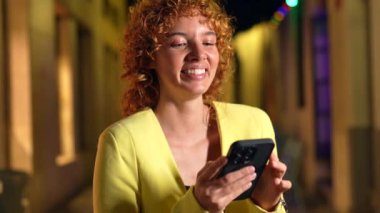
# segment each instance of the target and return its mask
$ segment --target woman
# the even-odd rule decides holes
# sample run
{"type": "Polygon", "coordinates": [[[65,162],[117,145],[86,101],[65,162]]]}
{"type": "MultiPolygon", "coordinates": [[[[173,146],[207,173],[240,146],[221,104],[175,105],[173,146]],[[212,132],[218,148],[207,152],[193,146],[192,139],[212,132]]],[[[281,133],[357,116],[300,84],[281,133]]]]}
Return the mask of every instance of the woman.
{"type": "Polygon", "coordinates": [[[267,138],[275,138],[269,117],[262,111],[256,108],[240,105],[223,103],[214,101],[219,91],[222,82],[230,70],[230,62],[232,54],[230,43],[232,33],[227,16],[213,0],[142,0],[133,8],[126,34],[125,66],[129,87],[124,98],[124,110],[126,117],[105,130],[100,137],[94,175],[94,212],[262,212],[272,211],[286,212],[281,201],[282,193],[291,187],[291,182],[282,179],[287,167],[277,159],[273,153],[258,184],[250,199],[239,201],[232,201],[249,187],[256,176],[254,167],[249,167],[230,173],[223,177],[218,177],[218,173],[228,160],[224,156],[233,142],[240,139],[267,138]]]}

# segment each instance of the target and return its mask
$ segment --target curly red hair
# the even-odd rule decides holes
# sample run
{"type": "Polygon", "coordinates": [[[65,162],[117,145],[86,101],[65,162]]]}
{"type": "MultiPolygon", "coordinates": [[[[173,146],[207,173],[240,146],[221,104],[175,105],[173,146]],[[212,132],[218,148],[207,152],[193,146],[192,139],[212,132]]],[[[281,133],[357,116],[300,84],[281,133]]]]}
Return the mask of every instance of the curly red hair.
{"type": "Polygon", "coordinates": [[[220,57],[218,69],[214,79],[208,90],[203,96],[204,102],[209,104],[212,101],[216,99],[220,92],[221,86],[226,77],[231,71],[231,59],[233,54],[231,44],[233,30],[230,24],[230,19],[218,4],[213,0],[141,0],[131,9],[130,18],[126,29],[125,38],[124,61],[124,67],[125,71],[122,77],[127,79],[128,87],[123,97],[122,107],[124,115],[128,116],[146,107],[155,108],[158,102],[159,96],[159,83],[156,73],[148,67],[154,59],[153,56],[164,40],[167,34],[179,16],[192,16],[201,15],[206,17],[207,23],[217,33],[217,46],[220,57]]]}

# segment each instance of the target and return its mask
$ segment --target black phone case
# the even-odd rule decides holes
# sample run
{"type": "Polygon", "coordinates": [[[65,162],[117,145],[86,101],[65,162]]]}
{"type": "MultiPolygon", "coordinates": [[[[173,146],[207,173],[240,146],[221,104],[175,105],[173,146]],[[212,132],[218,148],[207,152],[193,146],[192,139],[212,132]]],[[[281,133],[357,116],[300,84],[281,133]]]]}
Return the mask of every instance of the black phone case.
{"type": "Polygon", "coordinates": [[[245,199],[250,197],[261,175],[272,152],[274,147],[274,143],[272,139],[268,138],[264,138],[262,139],[240,140],[233,143],[231,146],[227,155],[228,160],[227,165],[224,166],[221,171],[219,177],[223,176],[230,172],[235,171],[239,169],[252,164],[255,168],[257,176],[252,182],[251,187],[240,195],[234,200],[240,200],[245,199]]]}

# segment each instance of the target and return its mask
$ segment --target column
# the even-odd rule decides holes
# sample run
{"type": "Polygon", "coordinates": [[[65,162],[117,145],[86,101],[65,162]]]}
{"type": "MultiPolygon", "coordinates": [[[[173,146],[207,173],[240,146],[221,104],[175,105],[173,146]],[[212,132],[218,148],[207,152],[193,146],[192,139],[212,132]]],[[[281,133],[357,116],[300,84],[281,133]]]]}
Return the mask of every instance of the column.
{"type": "Polygon", "coordinates": [[[330,37],[331,54],[332,110],[333,136],[332,166],[333,170],[333,205],[337,212],[370,212],[371,178],[371,158],[369,153],[371,153],[371,108],[370,103],[371,97],[370,86],[370,81],[368,31],[368,10],[366,1],[348,0],[336,0],[332,1],[327,1],[330,37]]]}
{"type": "Polygon", "coordinates": [[[28,20],[28,7],[27,0],[22,0],[18,1],[8,0],[6,5],[7,17],[7,33],[9,53],[9,77],[10,117],[10,131],[9,136],[10,146],[10,167],[13,169],[25,171],[31,173],[33,169],[33,150],[32,117],[32,105],[31,98],[32,94],[30,66],[30,48],[28,20]]]}

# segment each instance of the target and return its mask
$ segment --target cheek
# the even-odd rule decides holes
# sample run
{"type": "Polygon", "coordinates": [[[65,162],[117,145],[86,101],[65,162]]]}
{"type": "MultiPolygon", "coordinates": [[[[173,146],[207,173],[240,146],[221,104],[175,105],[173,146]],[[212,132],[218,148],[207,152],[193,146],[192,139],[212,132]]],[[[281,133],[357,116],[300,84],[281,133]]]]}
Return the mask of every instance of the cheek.
{"type": "Polygon", "coordinates": [[[170,65],[175,67],[183,61],[183,53],[173,52],[173,51],[171,52],[167,52],[163,57],[162,63],[166,64],[167,67],[170,63],[170,65]]]}
{"type": "Polygon", "coordinates": [[[213,49],[213,50],[209,52],[209,55],[215,60],[219,60],[219,52],[217,48],[213,49]]]}
{"type": "Polygon", "coordinates": [[[219,64],[220,56],[218,52],[217,51],[211,54],[210,55],[210,59],[211,59],[213,64],[215,65],[213,66],[217,66],[219,64]]]}
{"type": "Polygon", "coordinates": [[[176,61],[176,60],[173,54],[171,54],[168,52],[161,52],[161,54],[156,59],[156,65],[158,70],[162,70],[164,72],[168,72],[170,67],[173,67],[176,61]]]}

